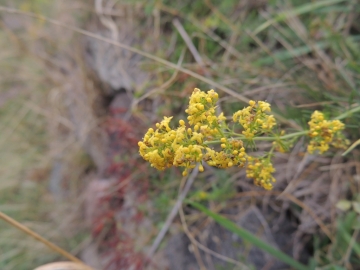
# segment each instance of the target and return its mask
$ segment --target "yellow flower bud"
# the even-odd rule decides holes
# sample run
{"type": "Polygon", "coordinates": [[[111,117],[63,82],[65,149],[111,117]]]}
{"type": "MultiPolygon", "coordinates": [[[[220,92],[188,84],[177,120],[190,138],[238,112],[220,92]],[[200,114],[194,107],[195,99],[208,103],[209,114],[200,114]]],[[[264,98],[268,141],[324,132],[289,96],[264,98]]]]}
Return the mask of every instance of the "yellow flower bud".
{"type": "Polygon", "coordinates": [[[198,105],[196,106],[198,110],[204,110],[204,105],[200,104],[196,104],[198,105]]]}
{"type": "Polygon", "coordinates": [[[199,167],[199,171],[202,172],[204,171],[204,168],[202,164],[200,164],[199,167]]]}
{"type": "Polygon", "coordinates": [[[198,195],[199,197],[199,199],[203,200],[207,198],[208,197],[208,193],[204,192],[205,191],[200,191],[198,195]]]}

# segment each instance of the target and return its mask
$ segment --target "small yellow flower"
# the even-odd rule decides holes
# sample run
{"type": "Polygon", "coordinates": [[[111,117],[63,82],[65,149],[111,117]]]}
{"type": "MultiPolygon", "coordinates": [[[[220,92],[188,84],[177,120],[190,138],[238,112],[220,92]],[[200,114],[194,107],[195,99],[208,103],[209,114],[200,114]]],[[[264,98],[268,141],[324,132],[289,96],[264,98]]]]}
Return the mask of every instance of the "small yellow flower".
{"type": "Polygon", "coordinates": [[[198,198],[201,200],[204,200],[208,198],[208,193],[204,191],[200,191],[198,194],[198,198]]]}
{"type": "Polygon", "coordinates": [[[202,164],[200,164],[199,167],[199,171],[202,172],[204,171],[204,168],[202,164]]]}
{"type": "Polygon", "coordinates": [[[247,177],[252,178],[254,179],[254,183],[259,186],[261,186],[267,190],[271,190],[273,187],[272,183],[276,182],[275,178],[271,174],[276,171],[275,170],[271,163],[269,159],[261,158],[252,158],[247,160],[249,161],[246,171],[246,173],[247,177]]]}
{"type": "Polygon", "coordinates": [[[252,100],[248,102],[250,106],[246,107],[243,109],[238,111],[233,114],[233,121],[240,124],[243,128],[242,134],[248,139],[252,139],[255,136],[263,133],[270,132],[275,125],[276,125],[276,121],[273,115],[269,115],[264,112],[271,112],[269,103],[262,101],[256,102],[252,100]]]}
{"type": "Polygon", "coordinates": [[[308,134],[311,139],[308,146],[307,151],[312,154],[317,150],[321,153],[325,152],[329,149],[330,145],[339,148],[345,148],[347,145],[347,140],[343,136],[341,132],[344,128],[344,124],[338,120],[326,120],[322,112],[316,111],[312,114],[310,122],[308,122],[310,129],[308,134]]]}

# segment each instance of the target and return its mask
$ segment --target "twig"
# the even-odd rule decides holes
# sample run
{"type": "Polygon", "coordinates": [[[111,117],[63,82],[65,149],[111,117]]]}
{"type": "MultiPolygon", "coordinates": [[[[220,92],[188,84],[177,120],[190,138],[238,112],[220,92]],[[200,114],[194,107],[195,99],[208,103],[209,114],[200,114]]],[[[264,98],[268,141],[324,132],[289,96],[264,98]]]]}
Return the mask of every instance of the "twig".
{"type": "MultiPolygon", "coordinates": [[[[145,94],[138,98],[134,99],[132,106],[131,104],[132,109],[141,101],[154,94],[166,89],[167,88],[174,82],[177,77],[178,73],[178,70],[175,70],[175,71],[169,80],[168,80],[163,84],[162,85],[147,92],[145,94]]],[[[185,55],[185,50],[183,50],[179,58],[177,65],[180,66],[181,66],[182,63],[185,55]]]]}
{"type": "Polygon", "coordinates": [[[342,259],[343,262],[345,263],[349,263],[349,259],[354,246],[356,244],[356,240],[359,234],[359,229],[358,229],[356,230],[355,230],[350,240],[350,244],[349,242],[348,247],[345,254],[342,259]]]}
{"type": "MultiPolygon", "coordinates": [[[[173,23],[176,28],[184,40],[190,51],[194,57],[197,63],[202,67],[205,74],[205,77],[211,79],[213,82],[213,79],[211,75],[207,69],[203,60],[193,43],[191,39],[185,30],[180,22],[176,17],[173,21],[173,23]]],[[[219,115],[221,112],[219,102],[217,104],[216,111],[219,115]]],[[[214,88],[212,84],[210,88],[214,88]]]]}
{"type": "Polygon", "coordinates": [[[181,36],[184,40],[190,51],[194,57],[196,61],[200,66],[205,67],[205,65],[201,57],[198,52],[189,36],[183,27],[180,22],[176,17],[173,21],[173,25],[174,25],[181,36]]]}
{"type": "MultiPolygon", "coordinates": [[[[193,252],[194,254],[199,267],[200,267],[200,270],[206,270],[206,266],[205,266],[202,258],[198,248],[198,245],[190,239],[192,244],[193,252]]],[[[179,213],[182,224],[184,223],[183,221],[184,217],[182,204],[181,206],[180,204],[179,213]]],[[[183,179],[179,187],[178,194],[180,197],[180,194],[185,184],[185,179],[183,179]]]]}
{"type": "Polygon", "coordinates": [[[148,253],[148,258],[151,259],[154,255],[161,242],[168,230],[170,226],[177,214],[182,203],[190,189],[198,173],[198,167],[194,168],[188,179],[184,188],[177,200],[173,208],[169,214],[166,220],[164,225],[155,239],[148,253]]]}
{"type": "Polygon", "coordinates": [[[95,0],[95,10],[97,14],[99,17],[100,21],[104,26],[110,30],[112,39],[117,41],[119,36],[117,27],[113,20],[112,21],[111,16],[107,17],[104,15],[103,8],[103,0],[95,0]]]}
{"type": "Polygon", "coordinates": [[[221,38],[209,29],[202,23],[195,18],[191,16],[192,15],[187,16],[181,13],[177,10],[169,7],[161,3],[159,3],[157,7],[163,11],[170,14],[174,16],[185,18],[187,20],[192,24],[198,28],[222,47],[226,50],[230,52],[233,56],[240,60],[241,59],[243,58],[241,54],[230,44],[226,41],[221,38]]]}
{"type": "Polygon", "coordinates": [[[49,248],[65,257],[70,260],[77,263],[81,264],[87,267],[88,270],[92,270],[93,269],[87,266],[79,259],[74,256],[63,249],[47,240],[38,234],[22,224],[0,211],[0,218],[16,228],[31,236],[48,247],[49,248]]]}
{"type": "Polygon", "coordinates": [[[179,213],[182,225],[187,236],[190,240],[192,244],[194,254],[197,262],[200,268],[200,270],[205,270],[207,269],[204,263],[200,253],[199,250],[199,244],[202,245],[193,237],[188,229],[186,224],[182,206],[181,204],[179,211],[179,213]]]}

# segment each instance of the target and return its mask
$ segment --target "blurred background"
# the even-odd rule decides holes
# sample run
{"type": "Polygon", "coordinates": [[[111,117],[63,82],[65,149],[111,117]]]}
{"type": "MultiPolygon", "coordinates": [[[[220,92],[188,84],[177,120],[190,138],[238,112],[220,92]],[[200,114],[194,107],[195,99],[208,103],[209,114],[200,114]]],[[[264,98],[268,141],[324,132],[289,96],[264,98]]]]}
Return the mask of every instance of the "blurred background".
{"type": "MultiPolygon", "coordinates": [[[[360,3],[356,0],[321,0],[317,1],[283,0],[202,0],[190,1],[150,0],[98,0],[92,1],[0,0],[0,210],[76,256],[95,269],[146,269],[190,269],[293,269],[263,251],[243,241],[202,213],[187,205],[183,204],[183,219],[176,217],[168,228],[166,235],[150,262],[145,257],[176,201],[182,176],[180,170],[173,168],[160,172],[152,168],[139,157],[137,143],[146,131],[164,116],[173,116],[176,121],[184,117],[188,99],[195,87],[206,91],[213,88],[219,93],[221,109],[229,116],[246,105],[245,99],[266,100],[281,117],[278,121],[283,129],[305,128],[313,110],[322,110],[331,119],[359,105],[360,89],[360,3]]],[[[277,182],[272,192],[256,187],[239,168],[225,170],[209,169],[199,175],[190,192],[190,197],[200,195],[203,204],[254,233],[259,238],[295,259],[318,269],[360,269],[360,172],[359,151],[355,149],[344,157],[343,150],[331,151],[323,155],[306,155],[306,140],[301,140],[287,153],[277,154],[274,159],[277,182]]],[[[24,270],[64,259],[40,243],[0,220],[0,270],[24,270]]],[[[345,116],[346,136],[352,143],[359,139],[360,112],[345,116]]]]}

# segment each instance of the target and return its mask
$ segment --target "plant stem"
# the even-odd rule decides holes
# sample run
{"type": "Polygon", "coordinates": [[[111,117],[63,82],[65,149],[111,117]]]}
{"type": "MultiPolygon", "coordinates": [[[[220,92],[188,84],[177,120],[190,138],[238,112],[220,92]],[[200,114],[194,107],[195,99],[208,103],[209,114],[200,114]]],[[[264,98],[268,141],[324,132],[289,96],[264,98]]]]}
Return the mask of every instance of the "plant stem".
{"type": "Polygon", "coordinates": [[[360,111],[360,106],[358,106],[354,108],[349,110],[338,116],[333,119],[336,120],[340,120],[345,118],[349,116],[350,116],[350,114],[360,111]]]}
{"type": "MultiPolygon", "coordinates": [[[[276,136],[266,137],[255,137],[251,140],[258,141],[273,141],[276,139],[288,139],[300,136],[305,135],[309,132],[308,130],[305,130],[301,131],[285,135],[277,137],[276,136]]],[[[238,136],[234,138],[237,139],[245,140],[248,139],[244,136],[236,133],[231,134],[233,135],[237,135],[238,136]]],[[[208,144],[214,144],[222,142],[218,140],[214,140],[216,141],[206,141],[203,143],[208,144]]]]}
{"type": "Polygon", "coordinates": [[[0,211],[0,219],[2,219],[11,225],[27,234],[31,236],[40,242],[44,244],[49,248],[65,257],[71,261],[81,264],[84,268],[85,269],[91,270],[93,268],[91,268],[86,265],[82,261],[66,251],[58,246],[47,240],[38,234],[22,224],[18,222],[4,213],[0,211]]]}
{"type": "Polygon", "coordinates": [[[253,138],[253,140],[264,141],[271,141],[275,139],[288,139],[305,135],[309,132],[308,130],[305,130],[301,131],[285,135],[277,137],[271,136],[273,137],[257,137],[253,138]]]}

